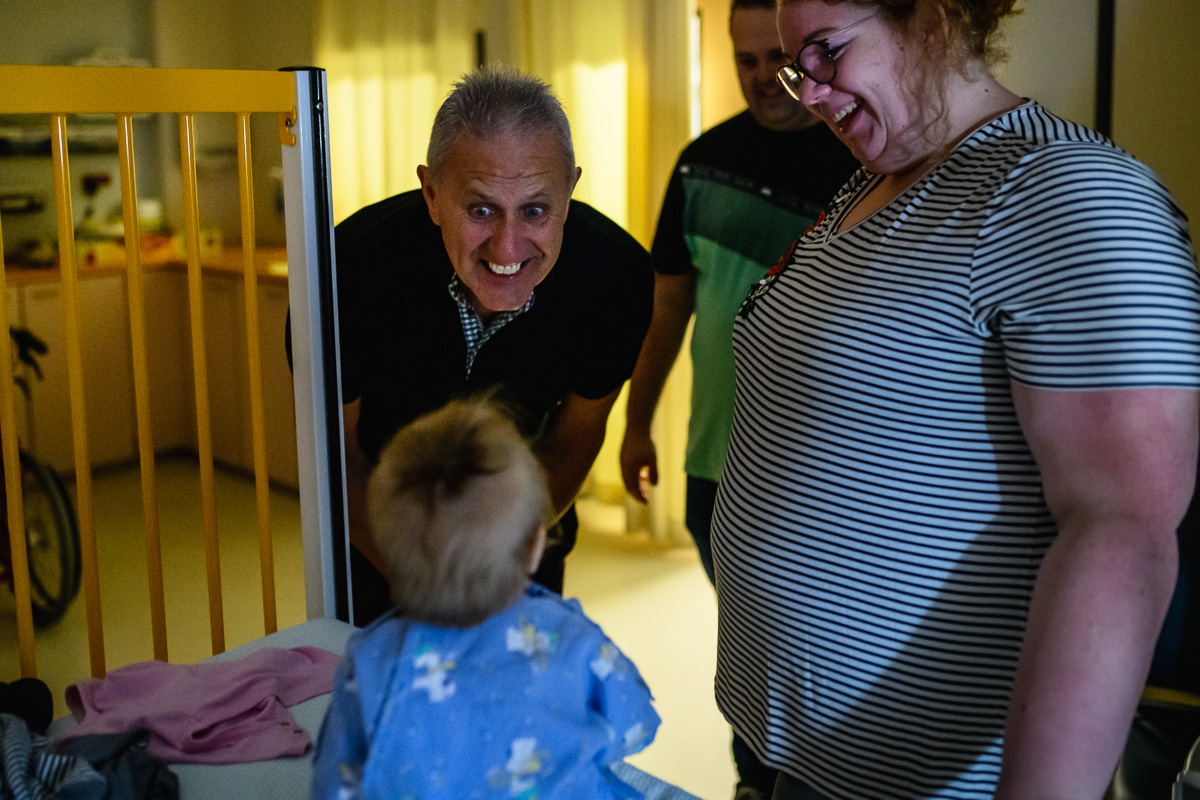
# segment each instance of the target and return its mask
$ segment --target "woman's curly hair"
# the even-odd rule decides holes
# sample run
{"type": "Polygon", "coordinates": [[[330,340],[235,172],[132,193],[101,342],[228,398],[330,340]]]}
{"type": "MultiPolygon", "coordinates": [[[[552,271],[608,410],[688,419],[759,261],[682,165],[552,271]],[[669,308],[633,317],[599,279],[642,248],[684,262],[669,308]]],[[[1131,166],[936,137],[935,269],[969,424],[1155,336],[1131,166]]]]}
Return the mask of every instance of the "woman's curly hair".
{"type": "MultiPolygon", "coordinates": [[[[926,104],[928,111],[925,129],[930,141],[936,141],[944,134],[946,101],[943,78],[953,71],[968,77],[981,63],[987,68],[1004,58],[1004,53],[997,40],[1000,23],[1006,17],[1021,12],[1016,7],[1019,0],[822,0],[831,6],[846,3],[878,9],[901,31],[921,56],[911,62],[907,71],[900,79],[915,101],[926,104]]],[[[777,0],[777,4],[784,5],[797,0],[777,0]]]]}
{"type": "MultiPolygon", "coordinates": [[[[1016,7],[1018,0],[934,0],[943,9],[951,29],[949,37],[944,37],[940,43],[946,55],[954,58],[961,70],[968,58],[981,58],[990,64],[1003,59],[1004,53],[996,41],[996,36],[1000,23],[1005,17],[1021,12],[1016,7]]],[[[861,4],[879,6],[894,19],[899,22],[915,20],[920,0],[852,0],[861,4]]]]}

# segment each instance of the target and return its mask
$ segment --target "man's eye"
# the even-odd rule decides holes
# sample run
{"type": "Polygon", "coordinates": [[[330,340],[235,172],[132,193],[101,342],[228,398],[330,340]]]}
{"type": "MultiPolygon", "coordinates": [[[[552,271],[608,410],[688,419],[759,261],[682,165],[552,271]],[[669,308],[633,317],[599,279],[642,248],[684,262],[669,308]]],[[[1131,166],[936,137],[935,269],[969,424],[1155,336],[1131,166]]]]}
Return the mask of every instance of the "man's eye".
{"type": "Polygon", "coordinates": [[[483,205],[477,205],[475,206],[471,206],[468,210],[469,215],[473,218],[480,219],[487,219],[495,213],[491,207],[483,205]]]}
{"type": "Polygon", "coordinates": [[[524,209],[525,216],[530,219],[537,219],[545,215],[548,210],[542,206],[532,206],[524,209]]]}

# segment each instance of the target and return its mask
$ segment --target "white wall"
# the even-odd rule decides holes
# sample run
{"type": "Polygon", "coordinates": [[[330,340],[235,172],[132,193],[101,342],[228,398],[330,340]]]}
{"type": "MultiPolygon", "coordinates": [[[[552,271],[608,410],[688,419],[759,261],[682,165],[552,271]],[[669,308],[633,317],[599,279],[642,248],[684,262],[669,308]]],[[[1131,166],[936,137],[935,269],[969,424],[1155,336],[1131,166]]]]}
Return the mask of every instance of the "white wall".
{"type": "MultiPolygon", "coordinates": [[[[1155,170],[1192,221],[1200,217],[1200,83],[1195,79],[1200,73],[1200,4],[1194,0],[1117,0],[1111,137],[1115,142],[1155,170]]],[[[996,70],[1002,81],[1016,92],[1034,98],[1059,115],[1090,126],[1095,124],[1095,85],[1098,12],[1098,0],[1054,0],[1042,3],[1028,0],[1023,13],[1007,21],[1005,31],[1011,57],[996,70]]]]}
{"type": "MultiPolygon", "coordinates": [[[[261,69],[313,63],[314,0],[211,0],[0,0],[0,63],[67,64],[105,45],[123,49],[136,57],[150,58],[156,66],[261,69]]],[[[1191,218],[1200,217],[1200,87],[1200,3],[1195,0],[1118,0],[1113,122],[1113,139],[1156,170],[1191,218]]],[[[1010,57],[996,72],[1015,91],[1035,98],[1062,116],[1089,125],[1094,123],[1097,0],[1026,0],[1023,13],[1007,21],[1005,29],[1010,57]]],[[[705,127],[741,108],[727,43],[725,0],[698,0],[705,21],[705,127]]],[[[260,220],[268,231],[272,223],[270,184],[258,192],[260,220]]],[[[499,38],[491,43],[498,56],[515,44],[499,38]]],[[[503,14],[508,2],[487,3],[490,14],[503,14]]],[[[140,189],[151,189],[157,176],[139,177],[140,189]]]]}
{"type": "Polygon", "coordinates": [[[1036,100],[1053,112],[1073,121],[1090,126],[1095,123],[1095,75],[1098,16],[1096,0],[1038,0],[1022,3],[1023,11],[1004,22],[1002,43],[1010,56],[996,68],[997,77],[1014,92],[1036,100]]]}
{"type": "Polygon", "coordinates": [[[137,57],[150,57],[149,0],[0,0],[0,64],[67,65],[82,57],[89,55],[100,45],[120,48],[137,57]]]}
{"type": "MultiPolygon", "coordinates": [[[[315,9],[310,0],[255,0],[249,3],[242,0],[146,0],[151,4],[155,66],[174,68],[277,70],[284,67],[313,65],[315,9]]],[[[240,241],[240,212],[237,206],[236,123],[233,115],[203,115],[196,117],[197,167],[201,225],[222,229],[226,243],[240,241]]],[[[260,114],[252,117],[252,151],[254,160],[256,229],[260,243],[283,243],[283,219],[275,203],[278,185],[271,172],[280,165],[276,120],[260,114]]],[[[177,229],[183,225],[180,204],[178,131],[174,120],[159,119],[167,217],[177,229]]]]}

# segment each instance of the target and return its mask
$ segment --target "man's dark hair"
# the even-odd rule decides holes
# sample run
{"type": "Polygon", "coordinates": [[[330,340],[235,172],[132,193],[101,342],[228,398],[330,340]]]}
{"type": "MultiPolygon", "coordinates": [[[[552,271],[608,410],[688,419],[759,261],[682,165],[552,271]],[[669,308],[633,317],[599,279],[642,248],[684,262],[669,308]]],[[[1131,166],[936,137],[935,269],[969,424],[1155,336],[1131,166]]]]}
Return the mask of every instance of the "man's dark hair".
{"type": "Polygon", "coordinates": [[[754,9],[758,8],[774,10],[776,6],[776,0],[732,0],[729,19],[731,34],[732,32],[732,21],[734,12],[739,9],[754,9]]]}

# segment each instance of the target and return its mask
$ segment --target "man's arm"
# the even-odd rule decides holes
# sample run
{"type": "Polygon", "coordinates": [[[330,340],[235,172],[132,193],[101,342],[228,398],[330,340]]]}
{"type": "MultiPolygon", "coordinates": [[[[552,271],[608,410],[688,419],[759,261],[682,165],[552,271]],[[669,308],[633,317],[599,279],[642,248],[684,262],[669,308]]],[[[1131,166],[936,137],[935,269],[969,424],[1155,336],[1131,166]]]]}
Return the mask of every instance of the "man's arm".
{"type": "Polygon", "coordinates": [[[696,273],[690,272],[683,274],[656,274],[653,312],[650,325],[631,379],[626,415],[626,426],[620,456],[623,480],[628,493],[638,501],[645,503],[647,499],[641,486],[640,477],[643,468],[647,468],[649,485],[656,485],[658,481],[656,449],[651,436],[651,423],[665,383],[678,354],[695,305],[696,273]]]}
{"type": "Polygon", "coordinates": [[[574,501],[603,443],[608,414],[619,393],[619,389],[607,396],[596,400],[586,399],[573,393],[569,394],[558,408],[549,428],[538,443],[537,454],[546,471],[552,503],[557,517],[562,515],[574,501]]]}
{"type": "Polygon", "coordinates": [[[347,507],[350,541],[382,575],[388,573],[385,560],[377,548],[371,534],[367,506],[367,484],[372,466],[358,441],[357,428],[361,398],[343,406],[347,494],[347,507]]]}
{"type": "Polygon", "coordinates": [[[1101,798],[1122,750],[1148,673],[1154,646],[1173,590],[1177,569],[1176,531],[1194,487],[1197,452],[1198,405],[1196,392],[1182,389],[1131,389],[1100,391],[1050,391],[1013,384],[1013,394],[1023,431],[1041,470],[1044,493],[1059,530],[1043,562],[1036,581],[1009,710],[1001,775],[996,797],[1005,800],[1101,798]]]}

